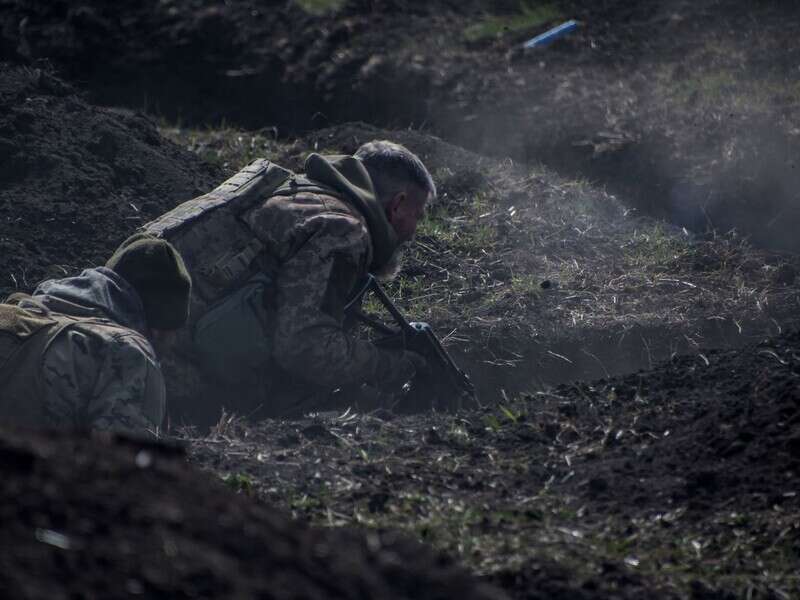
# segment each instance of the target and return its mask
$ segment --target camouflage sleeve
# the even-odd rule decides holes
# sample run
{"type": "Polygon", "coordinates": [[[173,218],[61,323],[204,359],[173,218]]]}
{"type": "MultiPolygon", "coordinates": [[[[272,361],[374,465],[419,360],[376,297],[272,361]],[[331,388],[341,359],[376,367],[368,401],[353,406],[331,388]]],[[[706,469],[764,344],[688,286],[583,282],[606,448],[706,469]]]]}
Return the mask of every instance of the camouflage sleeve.
{"type": "Polygon", "coordinates": [[[46,396],[44,402],[45,422],[56,427],[74,427],[116,431],[136,435],[156,435],[164,415],[165,405],[164,382],[151,348],[138,334],[109,333],[96,326],[79,325],[66,330],[53,341],[45,354],[43,368],[46,396]]]}
{"type": "Polygon", "coordinates": [[[367,341],[357,339],[344,332],[344,308],[359,278],[365,274],[369,251],[369,238],[363,224],[353,217],[326,215],[317,225],[313,234],[282,266],[276,282],[276,318],[273,341],[275,358],[282,368],[310,382],[329,387],[365,382],[375,384],[393,369],[396,358],[391,352],[379,349],[367,341]]]}

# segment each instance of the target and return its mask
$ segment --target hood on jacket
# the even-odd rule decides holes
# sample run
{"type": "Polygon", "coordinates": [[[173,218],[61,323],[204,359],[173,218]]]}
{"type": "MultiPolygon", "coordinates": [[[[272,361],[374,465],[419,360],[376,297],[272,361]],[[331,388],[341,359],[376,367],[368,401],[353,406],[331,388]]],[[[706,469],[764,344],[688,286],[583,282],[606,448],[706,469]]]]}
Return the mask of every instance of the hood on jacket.
{"type": "Polygon", "coordinates": [[[379,270],[391,259],[398,245],[397,236],[376,196],[373,184],[367,171],[362,162],[353,156],[341,155],[323,156],[313,152],[306,160],[304,170],[308,178],[331,188],[344,195],[365,218],[373,242],[373,258],[371,270],[379,270]]]}
{"type": "Polygon", "coordinates": [[[52,311],[79,317],[103,317],[125,327],[133,329],[143,334],[147,331],[144,308],[140,298],[132,286],[124,279],[106,266],[84,270],[80,275],[62,279],[48,280],[39,284],[33,293],[33,297],[52,311]]]}

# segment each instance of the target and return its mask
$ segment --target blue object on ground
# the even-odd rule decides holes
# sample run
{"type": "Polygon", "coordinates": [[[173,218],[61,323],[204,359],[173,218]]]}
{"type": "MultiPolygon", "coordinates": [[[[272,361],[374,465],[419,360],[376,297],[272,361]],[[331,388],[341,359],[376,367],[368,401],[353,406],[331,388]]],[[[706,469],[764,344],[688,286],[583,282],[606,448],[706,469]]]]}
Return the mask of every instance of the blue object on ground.
{"type": "Polygon", "coordinates": [[[539,35],[531,39],[524,43],[523,48],[528,49],[544,46],[561,37],[577,29],[579,23],[575,20],[570,20],[539,35]]]}

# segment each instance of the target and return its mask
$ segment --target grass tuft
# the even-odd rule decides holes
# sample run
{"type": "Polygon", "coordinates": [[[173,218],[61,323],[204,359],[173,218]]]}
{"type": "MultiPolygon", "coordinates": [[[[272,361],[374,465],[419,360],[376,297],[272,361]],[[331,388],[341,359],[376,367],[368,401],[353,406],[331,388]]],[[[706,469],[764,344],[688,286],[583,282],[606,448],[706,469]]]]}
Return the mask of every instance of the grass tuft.
{"type": "Polygon", "coordinates": [[[306,12],[313,15],[322,15],[328,13],[334,13],[341,9],[345,3],[345,0],[294,0],[296,4],[306,12]]]}
{"type": "Polygon", "coordinates": [[[513,33],[530,29],[540,26],[548,22],[561,18],[562,14],[553,4],[532,4],[522,1],[519,5],[519,12],[507,15],[488,15],[480,21],[469,26],[463,32],[464,38],[469,42],[475,42],[494,38],[509,32],[513,33]]]}
{"type": "Polygon", "coordinates": [[[235,491],[247,494],[252,494],[254,487],[253,479],[249,475],[242,473],[228,473],[222,477],[222,481],[229,487],[235,491]]]}
{"type": "Polygon", "coordinates": [[[221,168],[227,173],[233,174],[257,158],[269,158],[286,152],[286,145],[277,140],[277,131],[271,128],[267,128],[255,131],[244,131],[224,125],[215,128],[199,129],[163,124],[160,130],[163,135],[187,150],[195,153],[208,162],[221,168]]]}

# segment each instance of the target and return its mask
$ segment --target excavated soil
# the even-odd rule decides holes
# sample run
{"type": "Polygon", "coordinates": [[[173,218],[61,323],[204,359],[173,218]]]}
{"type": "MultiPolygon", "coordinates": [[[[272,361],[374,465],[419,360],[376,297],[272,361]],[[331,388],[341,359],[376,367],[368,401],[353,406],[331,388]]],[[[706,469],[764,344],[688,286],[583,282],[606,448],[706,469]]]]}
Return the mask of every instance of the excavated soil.
{"type": "MultiPolygon", "coordinates": [[[[616,379],[556,388],[542,404],[579,422],[599,417],[605,426],[574,441],[580,457],[575,466],[576,477],[571,488],[575,492],[585,485],[589,495],[609,504],[600,510],[616,510],[610,503],[629,502],[639,512],[653,514],[670,506],[687,506],[692,517],[703,518],[704,511],[719,507],[745,512],[768,511],[776,507],[797,513],[800,503],[800,333],[791,332],[742,351],[712,351],[692,357],[678,357],[656,369],[616,379]]],[[[793,531],[792,541],[800,551],[800,531],[793,531]]]]}
{"type": "Polygon", "coordinates": [[[88,104],[76,90],[48,70],[0,64],[0,224],[0,298],[15,290],[29,291],[40,279],[65,276],[86,267],[103,264],[114,248],[138,226],[184,200],[208,190],[220,177],[219,171],[161,137],[152,121],[140,114],[123,109],[104,109],[88,104]]]}
{"type": "Polygon", "coordinates": [[[559,387],[482,411],[394,418],[389,415],[321,415],[307,421],[247,423],[224,419],[209,438],[189,438],[192,461],[224,477],[233,473],[248,482],[248,490],[316,522],[332,524],[364,523],[376,528],[391,523],[455,554],[517,598],[573,597],[578,598],[690,597],[695,598],[789,598],[800,592],[795,569],[800,551],[800,334],[790,333],[740,351],[709,352],[696,357],[681,357],[629,376],[559,387]]]}
{"type": "MultiPolygon", "coordinates": [[[[798,259],[755,250],[735,239],[696,244],[678,230],[661,230],[656,222],[634,218],[618,199],[594,187],[577,185],[551,171],[485,158],[418,131],[387,131],[359,123],[317,131],[291,144],[277,143],[262,149],[239,135],[250,156],[263,154],[296,169],[309,151],[350,152],[369,139],[390,137],[406,144],[428,163],[441,190],[435,218],[419,236],[406,261],[403,280],[389,290],[413,319],[431,322],[473,377],[483,399],[495,401],[501,388],[511,394],[548,384],[627,372],[678,352],[694,352],[699,347],[739,345],[796,325],[798,259]]],[[[0,235],[0,295],[33,288],[40,279],[63,276],[104,262],[118,243],[142,224],[189,197],[209,190],[250,158],[214,166],[161,137],[150,119],[125,110],[95,107],[49,70],[5,65],[0,74],[0,144],[1,152],[0,219],[7,224],[0,235]]]]}
{"type": "Polygon", "coordinates": [[[796,250],[800,211],[797,201],[800,97],[796,82],[800,13],[794,1],[759,2],[716,0],[659,2],[562,0],[546,3],[495,0],[488,2],[348,0],[336,11],[312,16],[293,1],[267,7],[244,0],[221,4],[204,0],[129,2],[36,2],[4,0],[0,3],[0,47],[19,61],[53,60],[70,80],[84,81],[98,103],[135,106],[186,124],[235,123],[251,129],[275,127],[284,136],[358,119],[389,128],[421,127],[478,152],[549,165],[565,175],[595,179],[621,195],[629,206],[697,232],[738,230],[767,248],[796,250]],[[466,32],[498,16],[518,14],[523,6],[546,4],[551,16],[515,31],[471,38],[466,32]],[[569,17],[581,20],[579,31],[545,50],[523,53],[522,41],[569,17]]]}
{"type": "MultiPolygon", "coordinates": [[[[228,118],[255,128],[275,124],[297,132],[365,114],[377,122],[421,125],[475,148],[600,178],[621,193],[616,196],[554,175],[476,156],[415,130],[394,135],[429,160],[443,191],[438,219],[422,236],[393,292],[405,308],[422,311],[480,369],[486,407],[456,414],[322,413],[298,420],[251,423],[226,414],[210,432],[182,431],[189,461],[214,475],[194,473],[178,450],[107,438],[5,431],[0,436],[0,529],[0,596],[27,598],[200,597],[499,598],[446,560],[396,532],[425,541],[515,598],[800,598],[796,566],[800,560],[800,336],[797,332],[797,258],[753,249],[735,235],[693,242],[690,235],[633,216],[618,200],[694,229],[741,227],[773,247],[796,248],[796,99],[777,93],[732,113],[727,103],[736,78],[762,70],[764,90],[795,66],[797,18],[794,3],[661,3],[658,9],[628,1],[568,5],[586,24],[578,35],[532,57],[508,50],[530,32],[453,46],[446,34],[479,15],[478,5],[404,2],[349,3],[335,16],[311,17],[290,3],[265,11],[247,2],[70,3],[0,0],[1,50],[16,62],[0,67],[0,295],[101,262],[136,226],[220,182],[224,171],[160,136],[153,120],[125,109],[98,108],[38,60],[47,56],[100,102],[146,105],[167,116],[205,122],[228,118]],[[658,97],[667,79],[695,98],[700,110],[686,112],[684,100],[658,97]],[[513,380],[541,391],[516,395],[496,369],[514,370],[513,380]],[[700,81],[674,64],[682,54],[694,61],[700,81]],[[712,66],[736,75],[713,87],[712,66]],[[706,344],[750,344],[742,350],[707,350],[706,344]],[[551,388],[541,384],[595,378],[551,388]],[[741,55],[738,37],[753,51],[741,55]]],[[[313,133],[279,153],[293,165],[309,148],[352,150],[363,138],[387,131],[351,125],[313,133]]]]}
{"type": "Polygon", "coordinates": [[[0,549],[0,590],[3,598],[25,599],[128,598],[326,599],[331,598],[444,599],[457,597],[478,600],[503,599],[504,594],[476,581],[450,561],[399,534],[371,532],[367,535],[347,530],[325,530],[300,524],[281,511],[234,494],[219,483],[187,466],[180,450],[100,436],[91,439],[65,434],[3,430],[0,434],[0,472],[4,481],[0,494],[0,527],[4,539],[0,549]]]}

